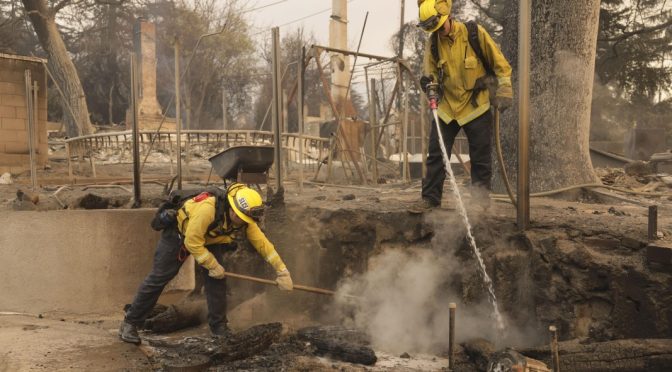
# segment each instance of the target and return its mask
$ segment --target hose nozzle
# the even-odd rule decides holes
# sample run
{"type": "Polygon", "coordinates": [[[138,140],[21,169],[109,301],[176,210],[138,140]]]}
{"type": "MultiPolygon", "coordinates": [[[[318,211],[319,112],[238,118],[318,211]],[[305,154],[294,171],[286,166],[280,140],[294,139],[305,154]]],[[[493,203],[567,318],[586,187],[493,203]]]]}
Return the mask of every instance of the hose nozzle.
{"type": "Polygon", "coordinates": [[[439,89],[439,84],[434,82],[427,84],[426,88],[427,96],[429,100],[429,106],[431,110],[435,110],[438,108],[439,94],[440,96],[439,89]]]}

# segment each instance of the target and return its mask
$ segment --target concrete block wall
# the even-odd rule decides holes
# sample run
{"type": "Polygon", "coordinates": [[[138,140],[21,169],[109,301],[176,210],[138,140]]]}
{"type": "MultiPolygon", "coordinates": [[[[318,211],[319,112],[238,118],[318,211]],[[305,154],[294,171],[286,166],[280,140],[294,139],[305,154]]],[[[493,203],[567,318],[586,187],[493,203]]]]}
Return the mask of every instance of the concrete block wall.
{"type": "Polygon", "coordinates": [[[46,72],[41,59],[28,57],[0,54],[0,173],[8,172],[17,173],[30,169],[29,154],[28,120],[24,74],[25,69],[31,70],[32,80],[38,83],[38,99],[36,103],[36,133],[34,141],[36,145],[36,166],[44,166],[47,161],[48,152],[47,127],[47,79],[46,72]]]}

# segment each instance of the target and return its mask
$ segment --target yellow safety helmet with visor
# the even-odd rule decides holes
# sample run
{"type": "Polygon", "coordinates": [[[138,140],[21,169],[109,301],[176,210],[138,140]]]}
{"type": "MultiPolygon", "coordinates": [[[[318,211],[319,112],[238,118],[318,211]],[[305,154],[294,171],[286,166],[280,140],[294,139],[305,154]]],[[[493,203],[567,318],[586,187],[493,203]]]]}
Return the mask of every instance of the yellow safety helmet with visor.
{"type": "Polygon", "coordinates": [[[428,33],[432,33],[439,29],[445,23],[449,16],[452,5],[452,0],[418,0],[419,10],[419,22],[418,26],[426,32],[428,33]]]}
{"type": "Polygon", "coordinates": [[[230,186],[227,193],[228,200],[231,207],[238,217],[249,224],[260,222],[265,210],[265,207],[262,198],[258,192],[242,184],[237,183],[230,186]]]}

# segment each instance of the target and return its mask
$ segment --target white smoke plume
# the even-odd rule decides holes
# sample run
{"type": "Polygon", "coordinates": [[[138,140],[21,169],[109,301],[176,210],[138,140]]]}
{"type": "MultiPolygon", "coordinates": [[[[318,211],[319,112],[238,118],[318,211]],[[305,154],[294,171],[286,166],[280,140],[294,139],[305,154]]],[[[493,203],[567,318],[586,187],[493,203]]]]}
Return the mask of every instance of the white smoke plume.
{"type": "Polygon", "coordinates": [[[471,259],[464,261],[455,257],[455,252],[463,242],[464,234],[458,222],[442,220],[441,226],[435,226],[436,233],[430,247],[388,248],[370,259],[367,272],[344,280],[338,289],[339,294],[352,294],[361,297],[354,300],[345,296],[338,296],[337,304],[346,325],[362,329],[370,335],[374,348],[394,353],[411,352],[426,352],[437,353],[447,350],[449,335],[449,303],[458,303],[455,334],[457,342],[479,337],[503,344],[512,342],[519,344],[521,340],[530,339],[523,332],[509,329],[502,340],[496,331],[495,321],[492,317],[492,307],[483,294],[481,303],[465,305],[461,300],[462,285],[461,274],[473,277],[476,263],[471,259]]]}

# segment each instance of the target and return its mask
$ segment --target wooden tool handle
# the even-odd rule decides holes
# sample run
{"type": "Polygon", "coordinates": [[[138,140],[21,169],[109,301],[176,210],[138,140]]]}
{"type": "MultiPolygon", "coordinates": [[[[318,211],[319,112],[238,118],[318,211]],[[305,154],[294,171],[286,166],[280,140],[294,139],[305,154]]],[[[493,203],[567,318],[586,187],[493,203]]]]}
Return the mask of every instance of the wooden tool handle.
{"type": "MultiPolygon", "coordinates": [[[[272,280],[265,279],[244,275],[233,273],[227,271],[225,274],[228,277],[250,281],[270,285],[277,286],[277,282],[272,280]]],[[[334,291],[312,287],[294,284],[293,289],[298,290],[315,293],[326,295],[334,295],[337,293],[334,291]]]]}

